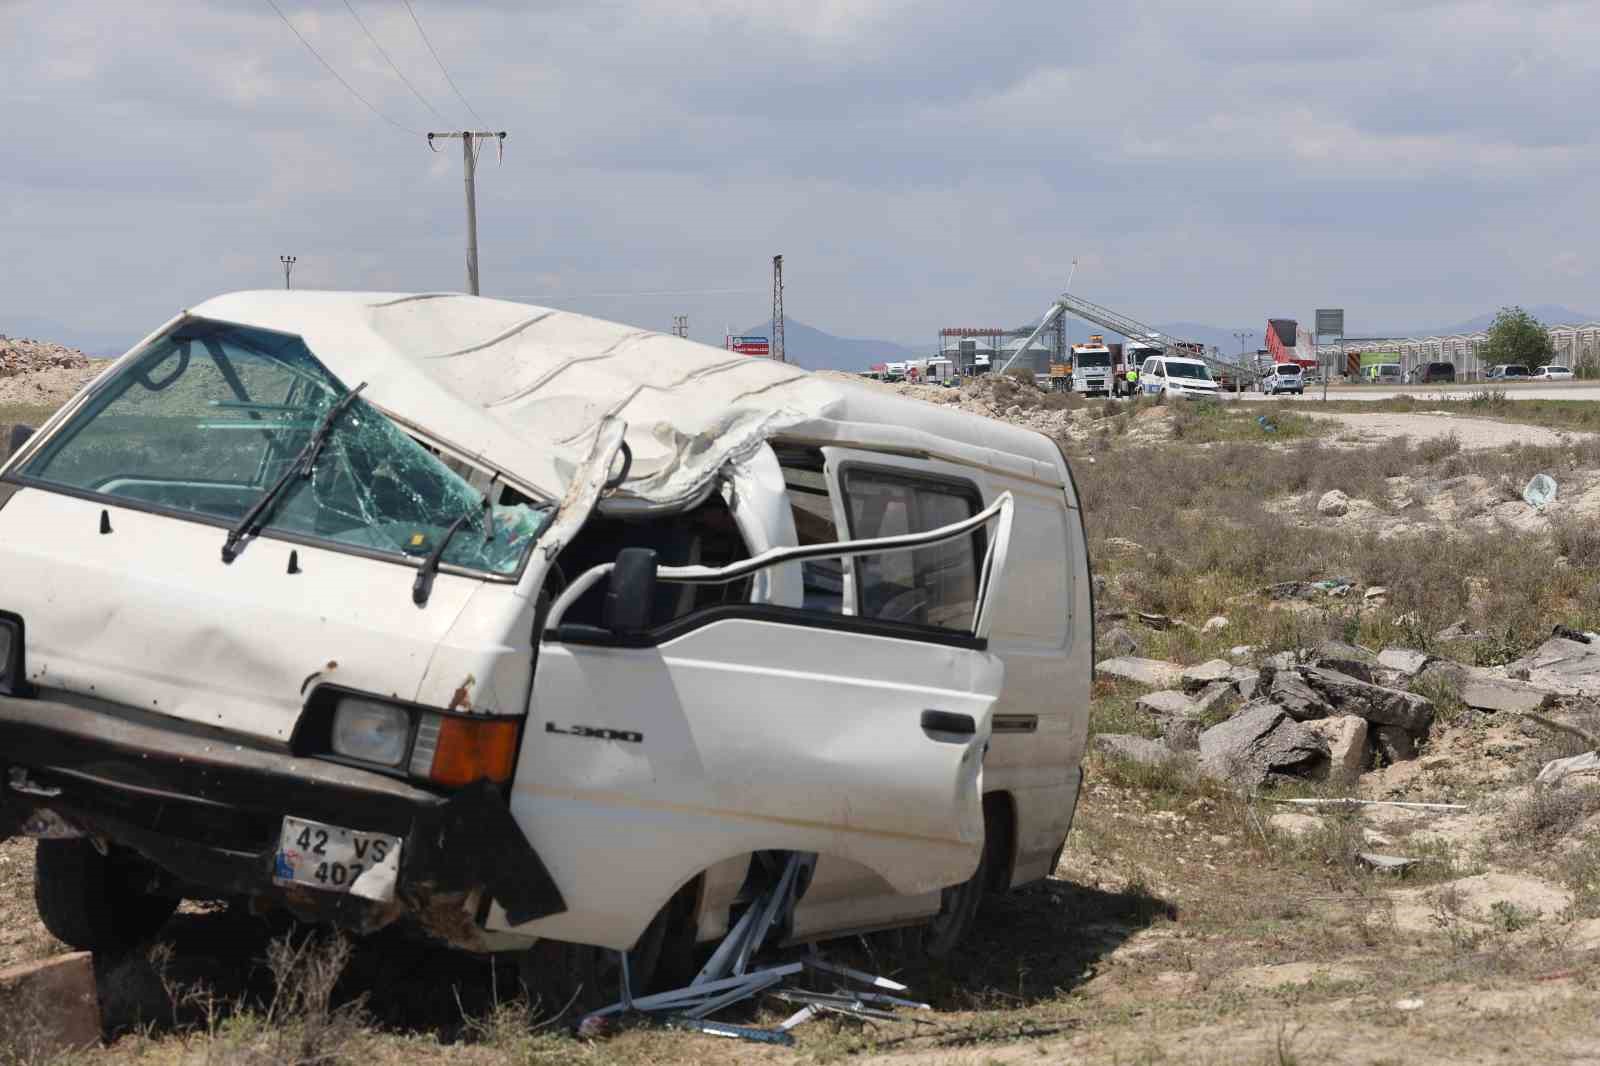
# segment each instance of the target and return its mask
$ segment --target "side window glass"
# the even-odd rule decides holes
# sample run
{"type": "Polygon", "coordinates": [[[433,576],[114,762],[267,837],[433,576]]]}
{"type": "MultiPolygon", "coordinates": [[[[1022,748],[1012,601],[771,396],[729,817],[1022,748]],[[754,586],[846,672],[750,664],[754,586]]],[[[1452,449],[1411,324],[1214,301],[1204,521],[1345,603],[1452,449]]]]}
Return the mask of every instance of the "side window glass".
{"type": "MultiPolygon", "coordinates": [[[[799,546],[833,543],[842,539],[837,529],[825,474],[819,469],[785,467],[783,471],[799,546]]],[[[842,615],[844,608],[844,559],[832,558],[801,562],[804,609],[842,615]]]]}
{"type": "MultiPolygon", "coordinates": [[[[975,535],[911,551],[855,559],[860,614],[864,617],[963,630],[969,627],[975,609],[983,538],[980,530],[975,535]]],[[[930,530],[968,518],[982,508],[975,486],[878,469],[845,467],[843,486],[850,524],[849,539],[867,539],[930,530]]]]}

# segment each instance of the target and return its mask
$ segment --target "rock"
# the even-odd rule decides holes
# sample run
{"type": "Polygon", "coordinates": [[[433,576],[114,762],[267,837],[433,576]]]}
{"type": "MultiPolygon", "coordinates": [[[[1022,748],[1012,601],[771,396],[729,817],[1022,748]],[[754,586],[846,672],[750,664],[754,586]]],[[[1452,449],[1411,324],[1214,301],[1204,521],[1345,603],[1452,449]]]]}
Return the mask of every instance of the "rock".
{"type": "Polygon", "coordinates": [[[1262,663],[1262,670],[1264,679],[1268,671],[1288,670],[1293,669],[1298,665],[1298,655],[1293,651],[1283,651],[1267,657],[1262,663]]]}
{"type": "Polygon", "coordinates": [[[1103,575],[1093,575],[1092,582],[1092,586],[1095,597],[1098,599],[1106,595],[1108,584],[1106,577],[1103,575]]]}
{"type": "Polygon", "coordinates": [[[1590,643],[1559,636],[1546,641],[1532,654],[1511,665],[1526,669],[1531,683],[1565,696],[1600,696],[1600,642],[1590,643]]]}
{"type": "Polygon", "coordinates": [[[1525,682],[1482,675],[1481,671],[1471,670],[1460,688],[1459,696],[1463,703],[1475,709],[1494,712],[1519,713],[1543,711],[1554,702],[1555,697],[1553,693],[1525,682]]]}
{"type": "Polygon", "coordinates": [[[1092,746],[1097,751],[1113,757],[1148,765],[1162,764],[1172,757],[1173,752],[1161,741],[1138,736],[1117,734],[1099,734],[1094,737],[1092,746]]]}
{"type": "Polygon", "coordinates": [[[1227,680],[1235,667],[1225,659],[1215,659],[1183,669],[1181,677],[1183,688],[1188,691],[1197,691],[1217,682],[1227,680]]]}
{"type": "Polygon", "coordinates": [[[1229,649],[1229,655],[1230,659],[1239,660],[1247,659],[1255,653],[1256,649],[1253,645],[1235,645],[1229,649]]]}
{"type": "Polygon", "coordinates": [[[1260,786],[1272,773],[1297,773],[1309,775],[1328,757],[1326,742],[1294,721],[1280,708],[1268,703],[1256,703],[1246,707],[1232,718],[1203,732],[1198,739],[1202,769],[1210,775],[1250,787],[1260,786]]]}
{"type": "Polygon", "coordinates": [[[1370,683],[1374,681],[1372,668],[1377,665],[1377,657],[1366,649],[1343,642],[1328,640],[1317,645],[1312,657],[1316,665],[1337,671],[1370,683]]]}
{"type": "Polygon", "coordinates": [[[1437,686],[1453,694],[1458,693],[1461,688],[1469,679],[1471,668],[1449,660],[1434,660],[1426,665],[1417,675],[1417,679],[1423,683],[1437,686]]]}
{"type": "Polygon", "coordinates": [[[1193,701],[1194,712],[1197,717],[1209,716],[1215,709],[1226,701],[1234,697],[1236,690],[1229,681],[1217,681],[1207,686],[1193,701]]]}
{"type": "Polygon", "coordinates": [[[1419,860],[1370,852],[1361,852],[1356,855],[1359,862],[1378,872],[1387,873],[1398,875],[1418,864],[1419,860]]]}
{"type": "Polygon", "coordinates": [[[1333,705],[1308,685],[1299,670],[1280,670],[1274,674],[1266,694],[1266,699],[1281,708],[1297,721],[1304,721],[1323,718],[1334,713],[1333,705]]]}
{"type": "Polygon", "coordinates": [[[1431,725],[1434,712],[1432,702],[1423,696],[1403,690],[1368,683],[1338,672],[1319,667],[1305,667],[1300,670],[1301,675],[1313,689],[1342,713],[1359,715],[1374,724],[1396,726],[1414,735],[1426,735],[1431,725]]]}
{"type": "Polygon", "coordinates": [[[1407,679],[1415,677],[1434,659],[1425,652],[1403,648],[1389,648],[1380,652],[1378,656],[1378,665],[1382,668],[1396,673],[1407,679]]]}
{"type": "Polygon", "coordinates": [[[1199,746],[1199,737],[1204,725],[1198,718],[1175,718],[1165,720],[1162,739],[1169,750],[1174,753],[1184,753],[1197,751],[1199,746]]]}
{"type": "Polygon", "coordinates": [[[1123,537],[1108,537],[1103,542],[1104,548],[1113,553],[1123,555],[1131,555],[1142,554],[1145,550],[1142,544],[1123,537]]]}
{"type": "Polygon", "coordinates": [[[101,1021],[92,953],[79,952],[26,963],[0,970],[0,1024],[17,1031],[40,1062],[60,1054],[86,1049],[101,1042],[101,1021]]]}
{"type": "Polygon", "coordinates": [[[1203,623],[1201,628],[1202,632],[1215,632],[1226,628],[1230,623],[1229,619],[1225,616],[1217,615],[1209,618],[1203,623]]]}
{"type": "Polygon", "coordinates": [[[1173,620],[1168,615],[1146,612],[1137,612],[1140,622],[1152,630],[1163,631],[1167,629],[1173,624],[1173,620]]]}
{"type": "Polygon", "coordinates": [[[1140,645],[1136,638],[1125,628],[1119,625],[1113,627],[1105,633],[1102,643],[1103,648],[1113,656],[1119,657],[1134,655],[1140,650],[1140,645]]]}
{"type": "Polygon", "coordinates": [[[1338,517],[1346,514],[1349,510],[1349,497],[1343,492],[1339,490],[1330,490],[1321,497],[1317,506],[1318,513],[1325,517],[1338,517]]]}
{"type": "Polygon", "coordinates": [[[1575,756],[1555,760],[1546,764],[1538,775],[1536,782],[1542,785],[1553,785],[1558,784],[1570,776],[1600,776],[1600,753],[1588,752],[1575,756]]]}
{"type": "Polygon", "coordinates": [[[1313,832],[1319,831],[1323,826],[1322,820],[1314,815],[1292,812],[1279,812],[1268,817],[1265,823],[1268,827],[1295,838],[1299,838],[1313,832]]]}
{"type": "Polygon", "coordinates": [[[1181,684],[1182,666],[1164,661],[1130,656],[1120,656],[1100,661],[1095,664],[1096,673],[1119,679],[1133,681],[1151,688],[1163,689],[1176,688],[1181,684]]]}
{"type": "Polygon", "coordinates": [[[1366,601],[1384,600],[1388,598],[1389,591],[1386,587],[1378,586],[1373,586],[1365,590],[1363,597],[1366,601]]]}
{"type": "Polygon", "coordinates": [[[1435,634],[1435,640],[1439,642],[1448,642],[1457,640],[1478,639],[1481,635],[1470,628],[1467,619],[1461,619],[1435,634]]]}
{"type": "Polygon", "coordinates": [[[1136,701],[1136,708],[1159,718],[1180,717],[1192,717],[1196,713],[1194,702],[1184,692],[1175,690],[1160,690],[1142,695],[1136,701]]]}
{"type": "Polygon", "coordinates": [[[1391,725],[1379,725],[1371,731],[1374,747],[1389,764],[1413,760],[1417,753],[1415,737],[1405,729],[1391,725]]]}
{"type": "Polygon", "coordinates": [[[1241,698],[1248,701],[1254,698],[1260,685],[1261,679],[1261,671],[1243,666],[1236,666],[1230,673],[1228,679],[1241,698]]]}
{"type": "Polygon", "coordinates": [[[1354,785],[1367,766],[1369,725],[1365,719],[1355,715],[1343,715],[1338,717],[1322,719],[1305,723],[1306,728],[1324,738],[1329,750],[1328,780],[1343,786],[1354,785]]]}

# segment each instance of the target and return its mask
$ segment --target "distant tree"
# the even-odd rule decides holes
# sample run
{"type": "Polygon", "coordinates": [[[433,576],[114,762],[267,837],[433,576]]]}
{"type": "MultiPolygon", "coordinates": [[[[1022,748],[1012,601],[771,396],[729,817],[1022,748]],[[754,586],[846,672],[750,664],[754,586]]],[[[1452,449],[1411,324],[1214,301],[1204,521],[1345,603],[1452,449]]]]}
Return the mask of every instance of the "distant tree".
{"type": "Polygon", "coordinates": [[[1522,364],[1532,368],[1544,365],[1554,358],[1554,346],[1545,327],[1529,313],[1519,306],[1502,307],[1487,332],[1486,343],[1481,353],[1482,361],[1488,365],[1522,364]]]}

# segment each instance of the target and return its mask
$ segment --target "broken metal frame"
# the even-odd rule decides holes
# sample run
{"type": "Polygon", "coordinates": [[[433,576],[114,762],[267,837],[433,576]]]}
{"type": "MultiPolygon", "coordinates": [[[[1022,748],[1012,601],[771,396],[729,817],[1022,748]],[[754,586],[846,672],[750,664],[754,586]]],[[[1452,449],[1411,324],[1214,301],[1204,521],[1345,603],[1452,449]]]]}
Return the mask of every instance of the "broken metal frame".
{"type": "Polygon", "coordinates": [[[904,984],[820,959],[813,943],[806,959],[750,971],[749,966],[773,929],[787,923],[817,861],[815,853],[790,852],[775,883],[755,897],[690,984],[680,989],[634,998],[627,952],[621,952],[621,1000],[585,1015],[578,1024],[581,1032],[603,1018],[624,1013],[663,1014],[666,1026],[713,1035],[788,1046],[794,1042],[790,1030],[824,1012],[870,1022],[896,1019],[897,1015],[886,1006],[930,1011],[932,1006],[886,993],[908,991],[904,984]],[[784,990],[773,993],[777,999],[802,1007],[774,1029],[709,1021],[710,1014],[758,996],[804,970],[831,975],[888,991],[823,993],[804,990],[784,990]]]}

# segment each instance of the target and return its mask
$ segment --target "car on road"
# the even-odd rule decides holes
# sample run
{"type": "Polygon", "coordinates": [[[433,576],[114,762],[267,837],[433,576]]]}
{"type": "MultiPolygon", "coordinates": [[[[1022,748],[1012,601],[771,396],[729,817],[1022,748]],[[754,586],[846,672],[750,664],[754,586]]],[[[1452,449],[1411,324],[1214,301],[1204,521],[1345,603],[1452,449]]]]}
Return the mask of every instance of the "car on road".
{"type": "Polygon", "coordinates": [[[1274,365],[1271,371],[1261,380],[1261,392],[1268,395],[1275,395],[1286,392],[1298,395],[1303,394],[1305,386],[1305,374],[1302,367],[1295,363],[1280,363],[1274,365]]]}
{"type": "Polygon", "coordinates": [[[1536,369],[1532,375],[1535,380],[1546,381],[1571,381],[1574,377],[1573,372],[1567,367],[1561,365],[1551,364],[1536,369]]]}
{"type": "Polygon", "coordinates": [[[1165,356],[1147,358],[1139,373],[1138,387],[1144,394],[1190,398],[1214,398],[1221,392],[1218,384],[1210,375],[1209,367],[1199,359],[1165,356]]]}
{"type": "Polygon", "coordinates": [[[1514,380],[1526,380],[1532,377],[1529,369],[1526,365],[1518,364],[1506,364],[1491,368],[1485,380],[1497,381],[1514,380]]]}
{"type": "Polygon", "coordinates": [[[1456,372],[1454,364],[1450,362],[1432,362],[1419,365],[1413,368],[1408,376],[1408,381],[1416,384],[1453,383],[1456,379],[1456,372]]]}

